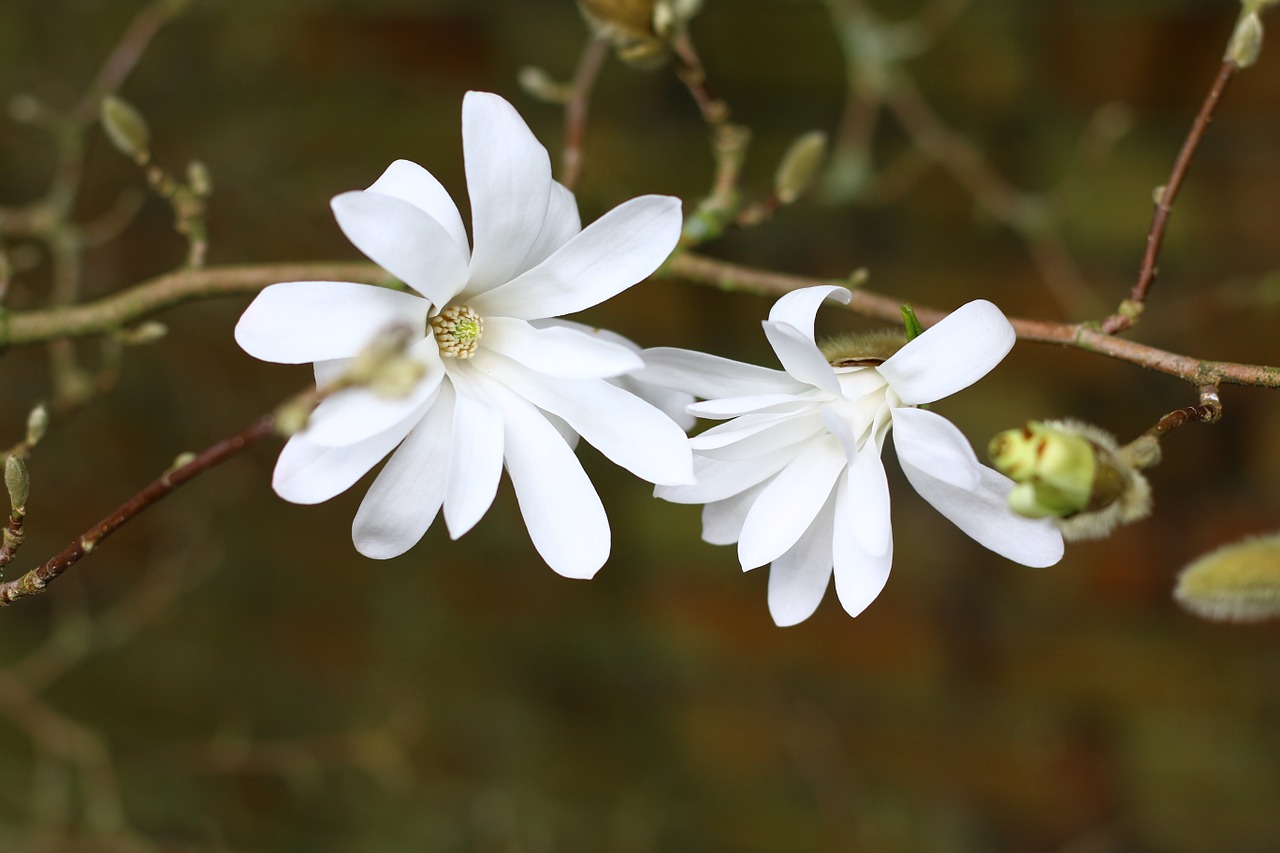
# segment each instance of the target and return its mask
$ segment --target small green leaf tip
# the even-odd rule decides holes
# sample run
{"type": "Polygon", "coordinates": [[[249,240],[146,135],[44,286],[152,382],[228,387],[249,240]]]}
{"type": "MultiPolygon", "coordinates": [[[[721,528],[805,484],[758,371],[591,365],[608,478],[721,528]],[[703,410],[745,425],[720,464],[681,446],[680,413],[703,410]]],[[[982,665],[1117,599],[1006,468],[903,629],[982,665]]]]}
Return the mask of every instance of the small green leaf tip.
{"type": "Polygon", "coordinates": [[[1216,621],[1255,622],[1280,617],[1280,534],[1269,534],[1231,543],[1199,558],[1186,567],[1180,575],[1174,593],[1175,600],[1186,610],[1204,618],[1216,621]]]}
{"type": "Polygon", "coordinates": [[[906,337],[908,342],[914,339],[923,333],[924,329],[910,304],[904,304],[899,308],[904,322],[906,337]]]}

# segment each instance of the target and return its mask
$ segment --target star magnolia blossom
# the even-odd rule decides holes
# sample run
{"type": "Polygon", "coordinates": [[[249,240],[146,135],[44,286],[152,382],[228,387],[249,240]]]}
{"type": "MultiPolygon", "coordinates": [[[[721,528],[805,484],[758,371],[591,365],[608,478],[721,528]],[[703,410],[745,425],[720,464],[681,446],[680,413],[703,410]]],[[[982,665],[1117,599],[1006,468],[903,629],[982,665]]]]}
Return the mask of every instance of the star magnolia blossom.
{"type": "Polygon", "coordinates": [[[1064,554],[1061,535],[1051,524],[1013,514],[1005,502],[1013,481],[979,463],[968,442],[955,426],[938,414],[918,408],[965,388],[990,371],[1011,350],[1016,334],[997,307],[983,300],[967,303],[878,365],[832,367],[814,341],[814,317],[821,302],[831,296],[847,303],[851,292],[839,286],[819,286],[788,293],[775,304],[763,329],[786,372],[682,350],[656,348],[643,352],[647,366],[635,378],[691,392],[706,401],[689,407],[691,414],[728,421],[694,437],[696,485],[658,487],[657,496],[679,503],[703,503],[703,539],[713,544],[736,544],[744,571],[771,563],[768,594],[771,615],[779,625],[794,625],[814,613],[834,573],[837,596],[850,615],[859,615],[883,589],[892,561],[889,490],[880,452],[891,429],[900,465],[913,487],[942,514],[981,545],[1029,567],[1052,565],[1064,554]]]}
{"type": "Polygon", "coordinates": [[[510,104],[493,94],[470,92],[463,101],[463,148],[474,229],[470,247],[458,209],[436,178],[415,164],[398,160],[367,190],[340,194],[331,202],[339,227],[358,249],[413,289],[406,292],[347,282],[290,282],[269,286],[250,305],[236,327],[237,343],[257,358],[280,363],[314,363],[318,386],[334,381],[379,332],[401,325],[417,331],[406,355],[420,363],[425,375],[406,396],[388,399],[363,386],[345,389],[325,399],[281,452],[272,481],[277,494],[295,503],[318,503],[343,492],[388,454],[392,454],[365,496],[353,522],[353,543],[366,556],[390,559],[418,543],[441,509],[453,539],[467,532],[490,507],[505,465],[534,546],[553,569],[566,577],[590,577],[602,566],[610,551],[610,532],[601,501],[570,446],[580,435],[615,462],[654,484],[692,483],[692,457],[683,431],[662,411],[611,380],[643,365],[634,347],[581,326],[546,319],[592,307],[650,275],[676,246],[682,223],[679,199],[650,195],[627,201],[582,230],[573,194],[552,180],[549,156],[510,104]]]}

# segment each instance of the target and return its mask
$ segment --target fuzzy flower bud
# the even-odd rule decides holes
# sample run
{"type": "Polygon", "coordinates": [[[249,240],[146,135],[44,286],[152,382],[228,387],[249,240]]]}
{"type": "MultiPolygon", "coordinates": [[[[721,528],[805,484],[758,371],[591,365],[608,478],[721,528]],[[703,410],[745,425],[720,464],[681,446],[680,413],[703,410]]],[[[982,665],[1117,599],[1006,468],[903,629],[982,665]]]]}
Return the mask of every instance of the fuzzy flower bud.
{"type": "Polygon", "coordinates": [[[43,438],[47,431],[49,423],[48,411],[44,405],[40,404],[33,408],[29,414],[26,425],[25,445],[33,448],[43,438]]]}
{"type": "Polygon", "coordinates": [[[15,514],[19,516],[25,514],[25,508],[29,493],[30,482],[28,470],[24,460],[21,456],[11,455],[6,458],[4,469],[4,479],[11,506],[15,514]]]}
{"type": "Polygon", "coordinates": [[[1224,59],[1232,62],[1239,68],[1247,68],[1254,64],[1260,54],[1263,40],[1263,27],[1257,11],[1245,11],[1240,18],[1229,42],[1224,59]]]}
{"type": "Polygon", "coordinates": [[[109,95],[103,98],[100,108],[100,117],[103,127],[109,138],[118,150],[141,165],[150,161],[149,138],[149,128],[144,118],[134,107],[116,95],[109,95]]]}
{"type": "Polygon", "coordinates": [[[1108,535],[1117,525],[1130,523],[1148,515],[1151,503],[1150,485],[1139,470],[1159,462],[1159,445],[1153,440],[1141,439],[1121,449],[1112,435],[1094,426],[1073,420],[1030,422],[1023,428],[1005,431],[992,439],[988,450],[994,466],[1017,483],[1008,498],[1011,510],[1031,518],[1054,517],[1066,539],[1096,539],[1108,535]]]}
{"type": "Polygon", "coordinates": [[[700,8],[702,0],[578,0],[578,6],[597,36],[610,42],[624,61],[638,65],[651,65],[661,61],[666,55],[668,42],[700,8]]]}
{"type": "Polygon", "coordinates": [[[811,186],[826,157],[828,145],[827,135],[820,131],[812,131],[797,138],[789,147],[780,162],[774,178],[775,194],[781,204],[791,204],[811,186]]]}
{"type": "Polygon", "coordinates": [[[1201,557],[1185,568],[1179,577],[1174,596],[1180,605],[1189,611],[1204,618],[1219,621],[1253,622],[1280,617],[1280,534],[1270,534],[1231,543],[1201,557]]]}

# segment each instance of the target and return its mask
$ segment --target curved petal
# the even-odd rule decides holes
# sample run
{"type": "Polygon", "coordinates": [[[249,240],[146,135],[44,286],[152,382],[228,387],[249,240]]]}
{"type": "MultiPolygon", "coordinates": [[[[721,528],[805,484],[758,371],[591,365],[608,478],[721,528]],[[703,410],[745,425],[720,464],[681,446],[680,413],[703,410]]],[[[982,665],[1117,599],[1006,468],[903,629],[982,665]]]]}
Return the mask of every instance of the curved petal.
{"type": "Polygon", "coordinates": [[[789,394],[772,394],[708,400],[690,405],[687,410],[695,416],[712,419],[724,419],[748,414],[795,413],[814,406],[814,395],[825,393],[815,390],[812,394],[801,395],[789,394]]]}
{"type": "Polygon", "coordinates": [[[672,485],[693,483],[692,455],[685,432],[660,411],[636,396],[603,379],[567,379],[535,374],[515,362],[496,356],[473,359],[475,367],[491,376],[534,405],[564,419],[573,430],[612,461],[650,482],[672,485]]]}
{"type": "Polygon", "coordinates": [[[750,508],[766,484],[760,483],[730,497],[705,504],[701,515],[703,540],[714,545],[728,545],[736,543],[740,537],[743,525],[750,508]]]}
{"type": "Polygon", "coordinates": [[[272,487],[281,498],[296,504],[316,504],[326,501],[348,489],[393,449],[418,422],[425,411],[425,406],[394,427],[356,444],[343,447],[328,447],[311,443],[304,433],[295,435],[284,445],[273,472],[272,487]]]}
{"type": "Polygon", "coordinates": [[[656,487],[654,493],[658,498],[680,504],[698,504],[724,500],[769,479],[794,459],[797,454],[797,447],[787,447],[749,461],[723,461],[695,455],[693,465],[696,482],[690,485],[656,487]]]}
{"type": "Polygon", "coordinates": [[[796,446],[813,438],[823,431],[823,423],[817,416],[786,416],[760,430],[742,434],[739,439],[724,443],[721,436],[713,435],[707,439],[708,431],[690,439],[690,445],[702,455],[713,458],[731,460],[749,460],[780,449],[796,446]]]}
{"type": "Polygon", "coordinates": [[[549,197],[545,221],[536,241],[515,271],[517,275],[537,266],[581,231],[581,221],[575,197],[571,191],[558,182],[553,181],[549,197]]]}
{"type": "Polygon", "coordinates": [[[235,328],[235,341],[249,354],[264,361],[295,364],[353,357],[379,333],[401,324],[424,330],[430,303],[416,295],[375,286],[345,282],[302,281],[273,284],[261,291],[242,315],[235,328]]]}
{"type": "Polygon", "coordinates": [[[879,595],[887,582],[892,562],[892,537],[884,554],[872,556],[860,548],[853,530],[853,522],[858,511],[846,482],[840,486],[837,493],[833,537],[833,558],[835,585],[838,597],[847,614],[857,617],[879,595]]]}
{"type": "Polygon", "coordinates": [[[799,330],[789,324],[766,321],[762,323],[766,336],[779,360],[788,374],[807,385],[816,386],[829,394],[837,396],[841,394],[841,385],[834,370],[818,348],[811,337],[807,337],[799,330]]]}
{"type": "Polygon", "coordinates": [[[738,556],[744,570],[770,563],[791,548],[811,525],[831,494],[833,486],[846,467],[844,451],[834,439],[825,436],[805,444],[797,456],[764,489],[749,511],[738,544],[738,556]]]}
{"type": "Polygon", "coordinates": [[[981,545],[1013,561],[1032,567],[1044,567],[1058,563],[1064,552],[1062,535],[1048,519],[1033,520],[1014,513],[1007,505],[1007,495],[1014,484],[1011,480],[984,466],[980,468],[981,480],[976,490],[968,491],[955,487],[900,459],[902,470],[915,490],[946,518],[981,545]]]}
{"type": "Polygon", "coordinates": [[[410,348],[409,355],[422,361],[427,365],[427,372],[407,395],[400,397],[384,397],[365,387],[350,388],[336,392],[323,401],[311,414],[304,433],[311,443],[327,446],[348,446],[372,437],[391,428],[435,394],[445,377],[445,371],[438,355],[438,350],[433,339],[426,339],[410,348]]]}
{"type": "Polygon", "coordinates": [[[407,202],[425,213],[437,222],[450,235],[465,261],[469,261],[470,253],[466,231],[458,209],[449,194],[433,175],[418,164],[405,160],[395,160],[366,191],[388,196],[407,202]]]}
{"type": "Polygon", "coordinates": [[[559,326],[537,329],[526,321],[509,317],[486,317],[482,341],[485,348],[505,356],[534,372],[558,377],[579,379],[613,377],[644,366],[640,356],[632,349],[577,329],[559,326]]]}
{"type": "Polygon", "coordinates": [[[446,385],[441,387],[438,398],[404,440],[375,480],[358,509],[352,527],[353,542],[360,553],[375,559],[388,559],[403,554],[419,541],[433,522],[445,497],[451,444],[453,404],[453,390],[446,385]]]}
{"type": "Polygon", "coordinates": [[[847,288],[837,285],[820,285],[795,290],[784,295],[773,305],[768,318],[768,322],[785,323],[795,328],[812,343],[814,339],[814,322],[818,308],[826,299],[830,298],[847,305],[853,296],[847,288]]]}
{"type": "Polygon", "coordinates": [[[835,492],[833,491],[813,522],[793,547],[773,562],[769,570],[768,599],[770,614],[778,626],[786,627],[801,623],[815,612],[831,581],[833,562],[833,539],[835,492]]]}
{"type": "Polygon", "coordinates": [[[885,470],[880,455],[880,448],[872,441],[867,441],[849,467],[847,477],[850,503],[854,510],[851,521],[852,531],[859,549],[871,556],[881,556],[891,547],[892,535],[890,517],[890,493],[885,470]]]}
{"type": "Polygon", "coordinates": [[[700,352],[674,348],[651,348],[641,351],[645,367],[631,374],[641,381],[686,392],[705,399],[746,397],[756,395],[795,394],[809,389],[783,371],[744,363],[700,352]]]}
{"type": "Polygon", "coordinates": [[[561,435],[534,406],[498,384],[490,393],[503,412],[506,439],[505,452],[506,464],[523,518],[535,548],[552,569],[564,577],[589,579],[602,567],[610,552],[610,530],[600,499],[578,460],[561,435]]]}
{"type": "Polygon", "coordinates": [[[509,316],[530,319],[553,317],[576,312],[594,306],[619,293],[652,274],[668,257],[678,241],[682,220],[679,199],[665,196],[643,196],[623,203],[592,223],[539,265],[471,300],[470,304],[482,315],[509,316]]]}
{"type": "Polygon", "coordinates": [[[986,300],[975,300],[962,306],[906,345],[877,368],[893,387],[904,403],[911,405],[929,403],[950,395],[972,384],[992,370],[1012,348],[1017,337],[1009,322],[996,306],[986,300]]]}
{"type": "Polygon", "coordinates": [[[449,459],[448,482],[444,505],[444,517],[451,539],[457,539],[470,530],[488,510],[495,498],[502,472],[504,439],[502,412],[488,398],[478,384],[466,377],[466,371],[458,371],[450,378],[455,392],[452,434],[452,452],[449,459]]]}
{"type": "Polygon", "coordinates": [[[665,414],[683,431],[688,432],[696,423],[696,418],[687,412],[687,408],[693,401],[692,395],[666,388],[653,386],[636,379],[627,373],[607,380],[636,395],[665,414]]]}
{"type": "Polygon", "coordinates": [[[982,466],[964,435],[947,419],[933,412],[915,408],[899,407],[892,410],[893,427],[892,432],[896,452],[901,462],[927,472],[936,479],[970,493],[979,487],[982,466]]]}
{"type": "Polygon", "coordinates": [[[451,299],[467,283],[467,260],[455,241],[445,228],[429,215],[408,202],[390,196],[368,191],[354,191],[337,195],[331,202],[331,207],[341,229],[353,245],[373,261],[403,281],[437,306],[447,305],[451,299]]]}
{"type": "Polygon", "coordinates": [[[463,101],[462,126],[465,171],[472,211],[473,245],[469,279],[468,294],[475,294],[509,281],[537,242],[546,222],[553,184],[549,156],[511,104],[495,94],[471,91],[466,94],[463,101]]]}

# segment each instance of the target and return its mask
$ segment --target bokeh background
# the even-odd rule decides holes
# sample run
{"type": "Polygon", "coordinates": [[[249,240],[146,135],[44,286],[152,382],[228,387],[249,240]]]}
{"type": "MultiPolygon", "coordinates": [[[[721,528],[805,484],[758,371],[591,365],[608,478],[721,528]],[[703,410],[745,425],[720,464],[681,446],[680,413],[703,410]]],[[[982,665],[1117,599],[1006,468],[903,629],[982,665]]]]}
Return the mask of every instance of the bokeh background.
{"type": "MultiPolygon", "coordinates": [[[[614,524],[613,557],[591,583],[559,579],[533,553],[507,485],[478,529],[454,543],[439,524],[405,557],[379,564],[353,552],[348,527],[365,485],[319,507],[285,505],[268,487],[276,446],[264,446],[194,482],[122,531],[42,597],[0,612],[0,850],[539,851],[1271,851],[1280,849],[1280,635],[1275,627],[1205,624],[1170,601],[1178,568],[1214,544],[1276,528],[1280,504],[1280,400],[1261,390],[1225,388],[1225,420],[1175,432],[1154,475],[1156,515],[1103,542],[1073,545],[1057,568],[1028,570],[983,551],[922,503],[890,462],[897,555],[886,592],[855,621],[830,597],[810,621],[782,631],[768,619],[764,570],[741,575],[732,550],[700,543],[697,509],[652,501],[649,488],[583,450],[614,524]]],[[[561,111],[520,91],[516,71],[530,64],[567,79],[587,34],[570,0],[199,0],[160,34],[122,93],[149,118],[157,160],[175,169],[198,157],[213,173],[210,263],[357,258],[328,214],[329,196],[368,184],[396,157],[421,161],[462,199],[459,105],[467,88],[492,89],[511,99],[554,154],[562,143],[561,111]]],[[[905,66],[928,104],[1011,184],[1036,194],[1065,187],[1058,226],[1087,286],[1072,296],[1081,312],[1115,305],[1137,272],[1151,205],[1214,73],[1238,6],[1227,0],[972,0],[935,45],[905,66]],[[1125,130],[1105,157],[1081,167],[1080,141],[1102,108],[1102,129],[1125,130]]],[[[117,389],[80,414],[59,422],[33,456],[27,544],[12,571],[42,561],[186,451],[233,432],[309,381],[308,370],[254,362],[235,347],[230,330],[247,299],[224,299],[166,311],[167,340],[130,350],[117,389]]],[[[1280,51],[1270,51],[1228,91],[1177,209],[1149,312],[1133,337],[1201,357],[1275,364],[1280,186],[1280,51]]],[[[927,167],[892,198],[803,201],[766,224],[705,247],[716,257],[833,278],[865,266],[876,289],[945,309],[982,295],[1018,315],[1066,319],[1021,237],[990,215],[942,168],[927,167]]],[[[744,188],[762,195],[789,140],[813,128],[836,131],[845,94],[843,58],[824,5],[806,0],[710,0],[692,28],[714,84],[755,136],[744,188]]],[[[711,184],[709,143],[693,102],[668,68],[639,72],[610,59],[593,102],[579,202],[588,220],[634,194],[665,191],[695,202],[711,184]]],[[[1130,438],[1193,397],[1181,382],[1083,353],[1023,344],[983,383],[937,406],[982,448],[990,434],[1030,417],[1076,415],[1130,438]]],[[[0,5],[0,97],[29,92],[63,107],[77,98],[141,4],[132,0],[8,0],[0,5]]],[[[641,285],[587,317],[648,345],[681,345],[764,362],[766,299],[663,280],[641,285]]],[[[150,199],[127,234],[86,254],[85,296],[105,295],[180,264],[185,250],[163,202],[150,199]]],[[[0,122],[0,206],[30,201],[44,192],[52,162],[48,137],[6,119],[0,122]]],[[[0,445],[18,440],[27,409],[50,393],[46,354],[38,348],[4,353],[0,445]]],[[[95,131],[77,216],[91,220],[141,176],[95,131]]],[[[18,274],[6,303],[29,308],[47,299],[47,264],[18,274]]],[[[873,166],[895,162],[911,141],[888,117],[876,133],[873,166]]],[[[833,308],[820,319],[831,332],[868,325],[833,308]]],[[[887,20],[909,20],[920,3],[875,3],[887,20]]]]}

